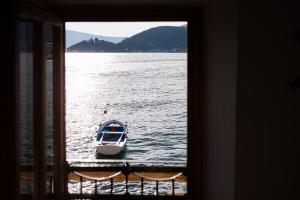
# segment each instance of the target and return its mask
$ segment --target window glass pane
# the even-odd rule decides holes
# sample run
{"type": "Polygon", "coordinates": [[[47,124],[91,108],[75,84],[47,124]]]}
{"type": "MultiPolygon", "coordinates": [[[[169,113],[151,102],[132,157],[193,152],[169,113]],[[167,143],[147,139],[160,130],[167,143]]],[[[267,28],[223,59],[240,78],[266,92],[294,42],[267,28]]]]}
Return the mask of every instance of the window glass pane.
{"type": "Polygon", "coordinates": [[[33,24],[30,22],[22,22],[20,26],[20,77],[19,109],[20,111],[19,127],[20,139],[20,160],[21,164],[20,183],[20,190],[22,199],[27,194],[33,194],[34,176],[33,170],[34,164],[33,131],[33,24]]]}
{"type": "Polygon", "coordinates": [[[46,71],[45,69],[46,77],[46,126],[45,124],[46,132],[46,163],[47,167],[46,188],[47,193],[52,193],[53,191],[53,165],[54,153],[53,124],[53,26],[48,24],[47,23],[44,27],[44,43],[45,59],[45,63],[46,71]]]}

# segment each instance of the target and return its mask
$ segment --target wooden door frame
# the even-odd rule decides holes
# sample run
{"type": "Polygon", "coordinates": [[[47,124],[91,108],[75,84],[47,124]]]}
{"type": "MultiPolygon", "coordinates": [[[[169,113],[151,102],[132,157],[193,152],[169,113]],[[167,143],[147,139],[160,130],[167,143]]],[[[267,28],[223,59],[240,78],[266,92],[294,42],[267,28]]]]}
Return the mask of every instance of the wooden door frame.
{"type": "Polygon", "coordinates": [[[203,111],[204,77],[204,27],[204,15],[205,17],[204,7],[200,6],[170,6],[88,6],[64,6],[53,8],[53,13],[54,13],[66,22],[103,21],[107,22],[120,21],[174,21],[188,21],[188,109],[188,132],[187,171],[188,189],[187,196],[188,199],[198,199],[203,198],[203,179],[204,145],[203,111]]]}
{"type": "MultiPolygon", "coordinates": [[[[47,24],[53,25],[53,91],[53,102],[54,144],[54,164],[53,168],[54,176],[54,199],[65,199],[66,189],[65,174],[65,126],[64,109],[65,103],[64,84],[64,23],[60,18],[52,14],[50,10],[30,4],[22,3],[24,4],[20,4],[19,17],[19,23],[22,21],[29,21],[33,23],[34,27],[34,41],[35,45],[33,50],[34,54],[34,105],[34,140],[35,168],[34,168],[36,175],[34,195],[35,199],[46,199],[46,181],[45,177],[46,173],[46,149],[45,145],[46,137],[45,131],[46,109],[45,76],[45,55],[44,38],[44,25],[47,24]]],[[[20,88],[16,88],[16,93],[19,93],[20,88]]],[[[16,153],[16,160],[19,160],[18,155],[16,153]]],[[[15,181],[19,183],[19,178],[15,181]]],[[[19,81],[17,77],[15,81],[19,81]]],[[[18,41],[19,34],[16,40],[18,41]]],[[[17,63],[17,70],[19,67],[17,63]]],[[[21,135],[18,132],[17,135],[21,135]]]]}

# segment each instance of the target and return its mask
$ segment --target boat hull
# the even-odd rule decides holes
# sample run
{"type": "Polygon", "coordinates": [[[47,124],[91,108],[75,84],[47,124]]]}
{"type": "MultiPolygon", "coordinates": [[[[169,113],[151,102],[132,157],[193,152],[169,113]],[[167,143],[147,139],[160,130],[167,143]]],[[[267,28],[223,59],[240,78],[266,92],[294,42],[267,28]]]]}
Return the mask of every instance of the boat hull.
{"type": "Polygon", "coordinates": [[[126,146],[125,144],[121,146],[113,145],[98,145],[97,148],[97,152],[103,155],[116,155],[120,153],[125,147],[126,146]]]}

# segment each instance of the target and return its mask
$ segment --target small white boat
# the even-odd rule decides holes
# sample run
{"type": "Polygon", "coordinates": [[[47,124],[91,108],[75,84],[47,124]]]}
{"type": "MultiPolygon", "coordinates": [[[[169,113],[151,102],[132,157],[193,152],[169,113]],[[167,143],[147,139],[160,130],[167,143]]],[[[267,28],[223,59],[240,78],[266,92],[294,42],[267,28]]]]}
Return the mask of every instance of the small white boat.
{"type": "Polygon", "coordinates": [[[119,153],[126,147],[128,128],[127,129],[127,124],[119,120],[109,120],[99,125],[99,128],[96,134],[96,144],[97,152],[103,155],[115,155],[119,153]]]}

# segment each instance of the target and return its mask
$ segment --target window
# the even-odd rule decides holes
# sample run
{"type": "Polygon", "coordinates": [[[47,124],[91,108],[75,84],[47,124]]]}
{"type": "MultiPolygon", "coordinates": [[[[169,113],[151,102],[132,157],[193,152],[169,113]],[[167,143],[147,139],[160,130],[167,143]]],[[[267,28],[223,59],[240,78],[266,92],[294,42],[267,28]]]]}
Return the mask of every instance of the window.
{"type": "Polygon", "coordinates": [[[34,99],[33,92],[33,41],[33,22],[20,22],[20,28],[21,36],[19,41],[20,43],[20,52],[19,56],[20,64],[20,93],[18,102],[20,114],[19,124],[20,142],[20,163],[21,167],[20,182],[20,190],[21,194],[34,194],[34,176],[33,169],[35,165],[34,162],[34,150],[33,146],[34,140],[34,135],[33,131],[34,127],[33,122],[33,108],[34,104],[33,99],[34,99]]]}
{"type": "MultiPolygon", "coordinates": [[[[78,166],[92,166],[105,164],[109,166],[119,165],[123,167],[125,162],[134,167],[145,167],[155,166],[159,168],[169,167],[186,167],[187,155],[187,28],[187,21],[159,21],[155,22],[66,22],[66,146],[67,160],[71,167],[78,166]],[[123,121],[127,125],[118,124],[100,125],[114,119],[123,121]]],[[[144,186],[143,194],[156,195],[164,193],[172,195],[170,183],[159,182],[159,192],[144,186]]],[[[173,195],[186,194],[186,185],[185,176],[181,175],[178,179],[172,179],[177,183],[173,195]]],[[[72,174],[73,179],[69,180],[69,193],[80,193],[81,189],[78,178],[72,174]]],[[[125,185],[120,183],[117,176],[114,180],[114,187],[112,191],[125,191],[125,185]]],[[[140,186],[129,184],[128,189],[130,194],[142,194],[140,186]]],[[[103,188],[108,187],[109,183],[96,186],[99,193],[104,193],[103,188]]],[[[84,187],[84,193],[93,193],[92,188],[84,187]]],[[[167,172],[163,174],[156,173],[156,176],[166,176],[167,172]]],[[[167,175],[171,178],[180,172],[167,175]]],[[[136,181],[130,177],[129,182],[136,181]]],[[[94,180],[101,178],[95,175],[94,180]]]]}
{"type": "MultiPolygon", "coordinates": [[[[33,40],[26,40],[33,45],[33,57],[26,57],[28,62],[25,66],[26,75],[17,79],[17,82],[23,79],[24,85],[19,85],[20,98],[24,95],[32,96],[33,100],[32,110],[33,114],[33,136],[23,128],[19,129],[20,134],[27,134],[26,139],[33,138],[33,168],[30,168],[32,175],[27,176],[22,167],[20,177],[34,177],[34,181],[28,179],[26,183],[21,183],[21,185],[27,184],[31,182],[32,186],[26,187],[30,198],[44,199],[44,195],[53,189],[54,195],[63,199],[66,192],[66,186],[65,179],[67,175],[65,172],[70,169],[65,168],[65,136],[64,131],[65,127],[64,120],[65,109],[64,104],[64,89],[65,81],[64,56],[63,21],[102,21],[169,21],[167,20],[176,21],[181,20],[188,21],[189,27],[188,36],[189,40],[188,71],[188,87],[187,91],[188,99],[187,105],[188,117],[187,123],[188,143],[187,156],[188,154],[187,165],[188,169],[186,172],[188,179],[188,197],[199,197],[199,193],[196,188],[199,186],[199,181],[202,177],[201,162],[198,162],[198,152],[202,150],[201,143],[201,116],[202,103],[199,92],[201,89],[201,61],[202,49],[199,45],[202,37],[201,22],[202,22],[201,9],[190,7],[177,8],[155,7],[126,7],[126,9],[118,7],[96,7],[58,6],[49,8],[50,13],[54,14],[57,18],[46,14],[37,7],[32,10],[23,8],[26,13],[24,23],[26,23],[26,37],[33,40]],[[46,152],[47,148],[42,141],[47,141],[47,131],[47,126],[45,122],[48,114],[52,113],[51,109],[47,108],[52,100],[46,98],[46,88],[51,88],[53,85],[53,93],[49,94],[53,96],[53,120],[48,127],[50,131],[53,122],[53,139],[54,149],[46,152]],[[53,174],[54,186],[49,188],[50,182],[45,175],[46,171],[47,161],[52,164],[51,157],[53,158],[53,169],[49,171],[53,174]],[[20,94],[27,90],[21,89],[30,83],[31,81],[34,93],[20,94]],[[46,30],[54,33],[49,37],[53,44],[52,48],[50,42],[47,42],[48,47],[45,47],[46,30]],[[53,61],[49,61],[51,57],[47,57],[46,52],[50,52],[53,47],[53,61]],[[52,72],[46,73],[46,69],[50,70],[53,69],[53,77],[49,76],[52,72]],[[33,75],[30,75],[31,68],[33,68],[33,75]],[[32,36],[30,33],[31,26],[33,30],[32,36]],[[52,26],[45,27],[48,23],[52,26]],[[32,59],[33,64],[28,63],[32,59]],[[47,62],[50,67],[46,68],[47,62]],[[48,79],[50,84],[46,83],[48,79]]],[[[19,109],[28,107],[29,109],[25,112],[18,110],[20,114],[31,110],[30,104],[20,104],[19,109]]],[[[30,124],[30,120],[20,117],[22,123],[26,121],[30,124]]],[[[143,180],[150,177],[143,176],[137,172],[143,180]]],[[[110,167],[110,170],[116,170],[119,168],[110,167]]],[[[26,143],[20,138],[21,145],[26,143]]],[[[21,62],[20,67],[24,64],[21,62]]]]}
{"type": "Polygon", "coordinates": [[[20,167],[19,172],[20,195],[21,199],[42,199],[46,193],[50,199],[54,196],[54,191],[57,191],[61,184],[58,179],[63,176],[58,175],[58,165],[64,165],[59,160],[60,156],[63,156],[63,152],[60,153],[61,145],[58,145],[63,133],[60,117],[53,117],[62,114],[58,101],[61,96],[60,87],[56,87],[61,84],[59,48],[57,42],[60,41],[62,31],[60,27],[51,23],[42,22],[32,19],[23,19],[19,24],[19,36],[18,41],[19,47],[19,65],[18,76],[19,80],[18,91],[17,111],[19,112],[17,120],[20,145],[18,148],[19,152],[20,167]]]}

